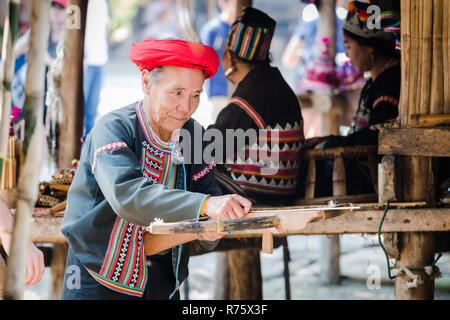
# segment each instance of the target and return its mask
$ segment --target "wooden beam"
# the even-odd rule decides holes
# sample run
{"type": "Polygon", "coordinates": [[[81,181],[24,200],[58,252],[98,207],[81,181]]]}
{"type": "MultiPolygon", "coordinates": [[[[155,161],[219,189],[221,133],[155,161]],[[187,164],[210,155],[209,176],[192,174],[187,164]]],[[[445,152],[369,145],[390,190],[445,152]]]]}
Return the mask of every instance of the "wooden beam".
{"type": "MultiPolygon", "coordinates": [[[[387,213],[382,230],[383,233],[396,232],[421,232],[434,231],[439,232],[450,231],[450,209],[392,209],[387,213]]],[[[382,210],[369,210],[365,211],[355,211],[324,221],[309,224],[302,230],[285,232],[276,234],[276,236],[297,235],[341,234],[358,234],[363,233],[372,234],[376,234],[384,211],[382,210]]],[[[246,232],[233,232],[231,236],[239,237],[248,236],[260,236],[262,232],[253,230],[246,232]]]]}
{"type": "Polygon", "coordinates": [[[379,134],[379,140],[378,153],[388,155],[422,156],[429,157],[450,157],[450,128],[413,128],[403,129],[381,128],[379,134]]]}
{"type": "MultiPolygon", "coordinates": [[[[382,231],[383,233],[398,232],[450,232],[450,209],[431,209],[427,208],[407,209],[397,209],[393,208],[388,212],[384,222],[382,231]]],[[[291,235],[344,234],[359,234],[363,233],[372,234],[376,234],[384,211],[379,209],[375,210],[372,209],[368,210],[354,211],[328,220],[312,223],[302,230],[276,234],[276,237],[291,235]]],[[[63,217],[62,215],[53,216],[41,215],[34,216],[31,231],[31,241],[38,243],[64,243],[67,241],[61,232],[63,217]]],[[[229,238],[244,237],[261,236],[262,232],[254,231],[250,232],[234,232],[229,238]]],[[[194,240],[189,238],[187,242],[194,240]]]]}
{"type": "Polygon", "coordinates": [[[427,115],[413,114],[415,115],[411,115],[411,123],[413,126],[420,127],[429,127],[446,126],[450,126],[450,114],[439,114],[427,115]]]}

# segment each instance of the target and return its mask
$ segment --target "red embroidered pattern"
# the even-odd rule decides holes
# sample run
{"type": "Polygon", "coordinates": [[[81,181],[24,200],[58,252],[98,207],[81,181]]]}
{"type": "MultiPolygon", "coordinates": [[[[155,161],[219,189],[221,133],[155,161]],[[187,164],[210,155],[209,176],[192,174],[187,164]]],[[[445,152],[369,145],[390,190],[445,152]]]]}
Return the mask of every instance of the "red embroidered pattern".
{"type": "Polygon", "coordinates": [[[375,100],[375,101],[373,105],[373,108],[376,108],[377,105],[382,102],[387,102],[393,104],[394,106],[398,106],[399,102],[399,100],[393,97],[389,96],[382,96],[375,100]]]}
{"type": "Polygon", "coordinates": [[[231,98],[230,103],[234,103],[246,111],[249,116],[255,121],[259,128],[263,129],[264,127],[265,129],[265,123],[263,119],[261,117],[245,100],[241,98],[236,97],[232,99],[231,98]]]}
{"type": "Polygon", "coordinates": [[[94,175],[97,164],[97,155],[105,151],[108,151],[121,148],[126,148],[127,146],[125,142],[115,142],[103,146],[99,148],[95,151],[94,158],[94,162],[92,168],[92,172],[94,175]]]}
{"type": "Polygon", "coordinates": [[[213,160],[202,170],[193,176],[192,179],[194,181],[196,181],[202,178],[210,172],[212,171],[212,170],[216,165],[215,161],[213,160]]]}

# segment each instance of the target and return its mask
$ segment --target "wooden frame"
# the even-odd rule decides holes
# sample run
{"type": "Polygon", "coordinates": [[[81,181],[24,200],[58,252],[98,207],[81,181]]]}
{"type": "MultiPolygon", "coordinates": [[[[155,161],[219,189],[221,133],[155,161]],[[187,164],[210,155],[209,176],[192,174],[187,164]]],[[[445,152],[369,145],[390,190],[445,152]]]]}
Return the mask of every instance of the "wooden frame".
{"type": "Polygon", "coordinates": [[[381,128],[379,134],[379,142],[378,153],[386,155],[422,156],[425,157],[450,157],[450,128],[409,128],[405,129],[389,128],[381,128]]]}
{"type": "MultiPolygon", "coordinates": [[[[419,209],[407,208],[397,209],[393,208],[388,212],[384,222],[382,232],[450,232],[450,209],[431,209],[423,208],[419,209]]],[[[304,229],[300,232],[292,233],[287,233],[291,235],[346,234],[358,234],[365,233],[376,234],[384,211],[380,209],[365,208],[361,206],[362,210],[350,212],[340,216],[324,221],[311,223],[304,229]]],[[[54,215],[47,214],[48,209],[41,209],[36,209],[33,223],[32,224],[30,241],[37,243],[57,243],[59,244],[68,242],[61,232],[63,217],[61,213],[54,215]]],[[[232,237],[259,237],[263,234],[253,231],[245,233],[246,232],[233,233],[232,237]]],[[[277,234],[277,236],[283,236],[288,234],[277,234]]]]}

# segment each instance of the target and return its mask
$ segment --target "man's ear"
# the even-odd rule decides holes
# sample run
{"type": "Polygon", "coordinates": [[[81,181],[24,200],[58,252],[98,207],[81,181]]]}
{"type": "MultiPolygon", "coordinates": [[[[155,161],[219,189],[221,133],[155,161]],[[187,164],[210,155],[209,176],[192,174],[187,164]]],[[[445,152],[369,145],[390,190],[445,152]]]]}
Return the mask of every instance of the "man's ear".
{"type": "Polygon", "coordinates": [[[143,92],[147,95],[150,94],[151,84],[151,80],[149,76],[149,72],[150,73],[148,70],[144,69],[141,73],[142,87],[143,92]]]}

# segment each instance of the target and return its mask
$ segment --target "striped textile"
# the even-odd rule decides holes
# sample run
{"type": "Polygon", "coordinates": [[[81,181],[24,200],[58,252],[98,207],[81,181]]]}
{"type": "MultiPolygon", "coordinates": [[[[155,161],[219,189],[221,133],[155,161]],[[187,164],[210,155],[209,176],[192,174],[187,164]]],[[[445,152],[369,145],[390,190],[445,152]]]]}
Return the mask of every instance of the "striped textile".
{"type": "Polygon", "coordinates": [[[142,297],[147,279],[147,271],[144,251],[143,236],[146,227],[133,224],[118,216],[111,234],[107,252],[99,274],[87,268],[88,272],[100,283],[113,290],[130,295],[142,297]]]}
{"type": "Polygon", "coordinates": [[[227,180],[222,176],[216,174],[216,179],[228,190],[235,193],[243,193],[249,195],[253,194],[264,195],[263,194],[285,196],[294,194],[296,190],[298,174],[300,154],[303,144],[304,138],[302,121],[287,123],[283,126],[277,124],[270,126],[265,124],[264,120],[248,102],[241,98],[235,98],[230,101],[243,109],[255,122],[260,129],[257,142],[252,145],[246,145],[245,150],[245,159],[239,159],[236,155],[233,163],[227,163],[226,167],[231,174],[231,179],[227,180]],[[269,175],[267,169],[272,169],[269,175]]]}
{"type": "Polygon", "coordinates": [[[270,32],[267,28],[263,27],[259,27],[247,25],[240,23],[230,42],[230,49],[234,52],[240,57],[244,59],[252,61],[256,60],[260,61],[264,61],[267,57],[273,32],[270,32]]]}

